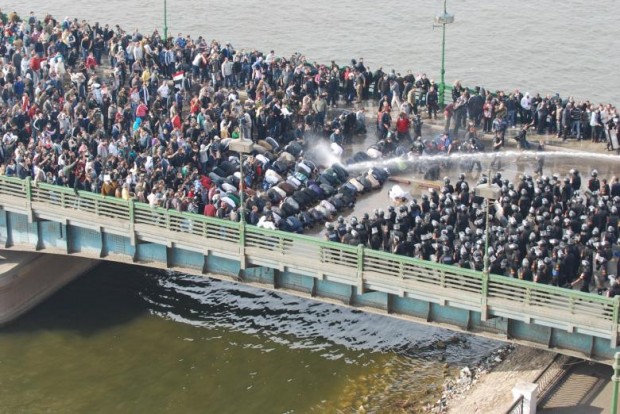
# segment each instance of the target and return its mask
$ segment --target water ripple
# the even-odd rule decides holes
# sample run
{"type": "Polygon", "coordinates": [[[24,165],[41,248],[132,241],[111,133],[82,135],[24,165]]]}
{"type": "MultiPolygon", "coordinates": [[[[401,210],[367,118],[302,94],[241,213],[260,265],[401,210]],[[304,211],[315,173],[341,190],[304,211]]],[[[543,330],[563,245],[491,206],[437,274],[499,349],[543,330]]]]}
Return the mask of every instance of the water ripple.
{"type": "Polygon", "coordinates": [[[420,359],[455,361],[463,362],[463,350],[467,349],[466,358],[473,361],[499,345],[496,342],[385,316],[369,314],[353,309],[291,297],[245,285],[170,272],[153,272],[149,275],[157,281],[156,288],[146,288],[140,294],[148,304],[152,312],[166,318],[200,327],[228,329],[252,335],[260,335],[277,344],[285,345],[292,349],[304,349],[319,352],[327,359],[341,358],[341,347],[357,352],[358,357],[364,356],[366,352],[391,352],[420,359]]]}

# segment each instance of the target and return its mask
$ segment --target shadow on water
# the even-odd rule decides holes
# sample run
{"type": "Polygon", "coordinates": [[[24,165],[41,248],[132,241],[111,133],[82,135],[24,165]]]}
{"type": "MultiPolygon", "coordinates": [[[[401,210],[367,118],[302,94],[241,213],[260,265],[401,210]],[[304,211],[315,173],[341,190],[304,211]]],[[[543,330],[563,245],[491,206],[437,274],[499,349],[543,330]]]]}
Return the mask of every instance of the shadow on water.
{"type": "Polygon", "coordinates": [[[3,335],[22,332],[60,330],[72,331],[80,335],[89,336],[111,327],[125,324],[148,313],[148,307],[140,298],[140,292],[151,285],[157,285],[156,279],[144,277],[145,268],[109,262],[103,262],[93,270],[75,280],[20,318],[0,330],[3,335]]]}

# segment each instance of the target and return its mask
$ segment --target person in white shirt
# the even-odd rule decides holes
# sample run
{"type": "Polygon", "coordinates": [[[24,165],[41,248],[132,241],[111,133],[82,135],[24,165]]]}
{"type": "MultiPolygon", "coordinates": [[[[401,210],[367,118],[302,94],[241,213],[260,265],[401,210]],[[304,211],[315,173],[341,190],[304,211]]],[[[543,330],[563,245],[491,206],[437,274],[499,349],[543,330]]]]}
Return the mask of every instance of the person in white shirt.
{"type": "Polygon", "coordinates": [[[170,101],[171,97],[170,96],[170,89],[167,81],[163,81],[157,90],[157,91],[159,95],[165,103],[166,107],[166,109],[170,107],[170,101]]]}
{"type": "Polygon", "coordinates": [[[118,149],[115,142],[113,141],[111,141],[108,147],[108,151],[111,156],[114,157],[118,156],[118,149]]]}
{"type": "Polygon", "coordinates": [[[149,195],[147,197],[147,201],[148,199],[149,206],[153,208],[158,206],[159,204],[160,198],[157,193],[157,189],[153,189],[149,195]]]}
{"type": "Polygon", "coordinates": [[[158,94],[165,100],[167,100],[169,96],[170,92],[169,85],[168,87],[168,82],[164,82],[159,86],[158,90],[158,94]]]}
{"type": "Polygon", "coordinates": [[[520,103],[523,110],[524,119],[523,123],[526,124],[531,122],[531,112],[532,100],[530,95],[528,91],[522,98],[520,103]]]}
{"type": "Polygon", "coordinates": [[[222,63],[221,70],[222,76],[224,80],[224,83],[223,81],[225,87],[232,87],[233,85],[232,79],[233,77],[233,62],[228,59],[230,58],[225,58],[224,62],[222,63]]]}

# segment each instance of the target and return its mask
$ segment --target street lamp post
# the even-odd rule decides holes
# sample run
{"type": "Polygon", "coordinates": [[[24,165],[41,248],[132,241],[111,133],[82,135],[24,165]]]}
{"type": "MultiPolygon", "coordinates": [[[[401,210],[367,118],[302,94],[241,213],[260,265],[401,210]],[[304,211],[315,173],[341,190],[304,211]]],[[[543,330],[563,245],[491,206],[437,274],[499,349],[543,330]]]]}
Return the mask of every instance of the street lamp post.
{"type": "Polygon", "coordinates": [[[246,266],[245,247],[245,235],[246,225],[244,199],[244,187],[243,164],[244,154],[248,154],[252,152],[253,148],[253,143],[251,140],[243,139],[243,136],[238,139],[231,141],[229,145],[230,150],[238,153],[240,158],[240,167],[239,203],[240,203],[238,211],[240,216],[239,225],[239,250],[240,270],[245,270],[246,266]]]}
{"type": "Polygon", "coordinates": [[[485,230],[485,247],[483,261],[482,299],[482,306],[481,317],[482,321],[486,321],[487,317],[487,299],[489,276],[490,272],[489,263],[489,256],[488,252],[489,248],[490,230],[489,224],[490,216],[490,206],[491,200],[495,200],[499,198],[501,193],[501,190],[499,186],[495,184],[491,184],[490,177],[490,170],[489,172],[489,178],[487,184],[480,184],[475,189],[475,195],[485,199],[486,206],[485,221],[486,219],[485,230]]]}
{"type": "Polygon", "coordinates": [[[445,101],[444,97],[445,91],[445,47],[446,29],[446,25],[454,22],[454,15],[447,13],[446,4],[447,0],[444,0],[443,5],[443,13],[435,17],[435,25],[442,25],[442,47],[441,70],[441,82],[439,86],[439,103],[443,108],[445,101]]]}
{"type": "Polygon", "coordinates": [[[244,185],[243,166],[244,154],[248,154],[252,152],[253,148],[253,143],[250,139],[246,139],[245,140],[243,136],[238,139],[231,141],[229,145],[230,150],[238,153],[240,158],[240,183],[239,187],[240,205],[239,209],[240,215],[240,222],[245,223],[244,195],[244,185]]]}
{"type": "Polygon", "coordinates": [[[164,36],[163,41],[166,42],[168,37],[167,34],[168,30],[167,21],[167,0],[164,0],[164,25],[163,32],[164,36]]]}

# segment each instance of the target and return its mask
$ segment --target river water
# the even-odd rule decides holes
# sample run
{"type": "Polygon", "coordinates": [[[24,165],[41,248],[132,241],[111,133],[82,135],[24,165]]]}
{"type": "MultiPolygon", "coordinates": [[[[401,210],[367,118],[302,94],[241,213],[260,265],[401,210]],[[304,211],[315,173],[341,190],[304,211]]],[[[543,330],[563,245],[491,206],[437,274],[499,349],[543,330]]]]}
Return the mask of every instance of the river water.
{"type": "MultiPolygon", "coordinates": [[[[524,91],[568,95],[605,102],[620,103],[620,93],[614,81],[616,68],[620,65],[620,57],[618,53],[617,20],[613,12],[617,7],[615,0],[568,0],[563,2],[498,0],[490,1],[448,0],[448,12],[455,15],[455,23],[447,26],[446,49],[446,83],[459,79],[469,86],[479,85],[492,89],[512,89],[517,87],[524,91]]],[[[441,58],[441,28],[433,28],[433,17],[442,11],[443,0],[384,0],[380,2],[343,0],[338,1],[322,0],[289,3],[279,0],[235,0],[217,1],[167,0],[169,34],[189,33],[231,42],[236,48],[256,48],[266,52],[274,48],[277,55],[287,56],[299,50],[310,60],[328,64],[333,58],[341,65],[362,57],[373,70],[380,66],[387,70],[422,72],[439,81],[441,58]]],[[[129,31],[136,29],[146,33],[154,29],[163,30],[163,0],[126,1],[120,0],[95,1],[91,0],[31,0],[26,7],[22,1],[4,0],[1,6],[4,11],[16,10],[24,16],[32,9],[39,17],[48,12],[61,19],[68,15],[102,23],[117,24],[129,31]]]]}
{"type": "MultiPolygon", "coordinates": [[[[499,343],[348,309],[219,281],[114,264],[104,264],[56,294],[44,304],[0,332],[0,412],[246,412],[259,413],[354,412],[361,404],[371,412],[392,412],[408,401],[414,409],[437,397],[443,379],[458,367],[477,361],[499,343]]],[[[573,0],[566,3],[497,1],[492,2],[452,1],[447,7],[458,19],[448,29],[446,62],[448,83],[459,77],[467,85],[528,90],[618,102],[618,91],[609,87],[612,67],[618,67],[617,44],[611,0],[592,2],[573,0]]],[[[440,60],[441,30],[432,28],[433,16],[441,10],[441,1],[332,2],[325,0],[290,3],[271,0],[211,2],[168,1],[169,33],[190,33],[232,42],[237,48],[275,49],[280,56],[302,51],[311,61],[344,63],[363,56],[371,68],[423,71],[438,80],[440,60]]],[[[47,11],[60,18],[69,15],[147,32],[162,25],[163,1],[30,1],[27,10],[21,1],[4,1],[1,9],[26,15],[31,8],[40,17],[47,11]]]]}
{"type": "Polygon", "coordinates": [[[409,400],[416,406],[434,397],[450,367],[474,362],[482,355],[497,347],[498,343],[407,322],[230,283],[184,275],[155,272],[136,267],[106,263],[79,279],[0,333],[0,413],[63,412],[150,412],[277,413],[352,412],[362,404],[371,412],[398,411],[398,406],[409,400]]]}

